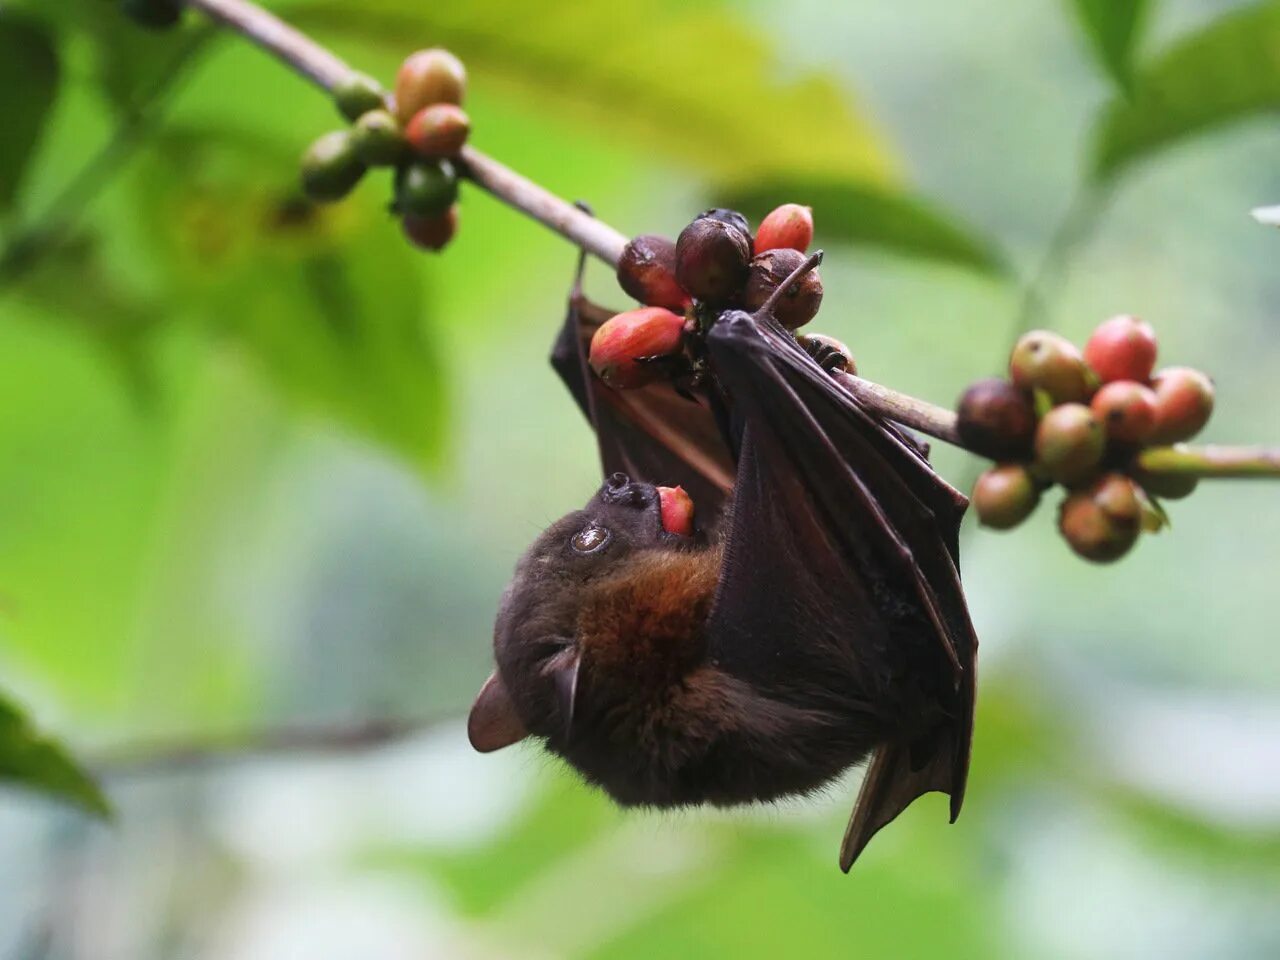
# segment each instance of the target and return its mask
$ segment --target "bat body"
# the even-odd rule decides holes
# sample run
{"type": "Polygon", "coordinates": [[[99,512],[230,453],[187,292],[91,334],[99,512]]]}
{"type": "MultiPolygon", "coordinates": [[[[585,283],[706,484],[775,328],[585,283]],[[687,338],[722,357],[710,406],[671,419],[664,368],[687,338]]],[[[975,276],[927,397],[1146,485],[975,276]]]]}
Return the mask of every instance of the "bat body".
{"type": "Polygon", "coordinates": [[[582,344],[606,314],[576,295],[552,360],[595,427],[608,480],[588,504],[551,525],[523,557],[503,598],[495,632],[496,670],[471,711],[470,734],[478,749],[494,749],[531,734],[624,805],[735,804],[807,793],[868,758],[868,770],[840,855],[846,870],[873,834],[925,791],[950,793],[953,820],[963,796],[971,737],[976,642],[959,582],[957,535],[966,500],[934,474],[920,448],[899,430],[869,415],[770,318],[727,311],[705,333],[708,395],[695,404],[661,383],[621,395],[592,380],[582,344]],[[652,482],[683,485],[693,493],[704,531],[691,539],[664,531],[652,482]]]}

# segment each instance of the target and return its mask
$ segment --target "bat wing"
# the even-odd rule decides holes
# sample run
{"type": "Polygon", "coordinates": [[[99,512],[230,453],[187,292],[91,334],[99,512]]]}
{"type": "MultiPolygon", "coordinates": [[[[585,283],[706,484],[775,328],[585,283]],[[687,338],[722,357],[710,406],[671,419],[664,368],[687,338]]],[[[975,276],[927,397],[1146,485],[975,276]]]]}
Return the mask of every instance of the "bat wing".
{"type": "Polygon", "coordinates": [[[958,573],[958,527],[968,501],[933,472],[921,450],[899,430],[868,413],[772,321],[731,312],[715,325],[706,339],[711,367],[729,410],[729,439],[737,455],[736,497],[726,543],[726,559],[710,627],[714,657],[760,682],[784,684],[806,651],[797,638],[836,634],[850,645],[851,661],[872,672],[858,685],[874,691],[876,684],[917,686],[923,704],[944,704],[944,721],[908,742],[883,742],[875,749],[840,853],[846,871],[871,837],[922,793],[937,790],[950,794],[952,820],[959,813],[967,776],[973,715],[976,641],[958,573]],[[891,644],[917,644],[920,654],[903,676],[879,676],[887,664],[903,660],[885,655],[891,644]]]}
{"type": "Polygon", "coordinates": [[[733,484],[735,469],[732,456],[710,408],[703,402],[682,396],[668,383],[657,383],[624,392],[606,387],[591,371],[587,362],[589,342],[596,328],[615,313],[588,301],[575,283],[564,324],[553,347],[551,362],[596,432],[604,476],[620,471],[637,480],[666,486],[681,485],[688,491],[698,508],[716,516],[733,484]]]}

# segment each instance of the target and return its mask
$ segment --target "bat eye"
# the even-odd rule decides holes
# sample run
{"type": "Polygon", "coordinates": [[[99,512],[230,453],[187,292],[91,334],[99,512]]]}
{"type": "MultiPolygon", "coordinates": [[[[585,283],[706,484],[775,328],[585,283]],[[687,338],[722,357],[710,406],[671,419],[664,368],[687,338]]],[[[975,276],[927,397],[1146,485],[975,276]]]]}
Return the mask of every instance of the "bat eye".
{"type": "Polygon", "coordinates": [[[575,552],[582,554],[587,554],[599,551],[611,540],[611,531],[597,523],[591,523],[573,535],[570,539],[570,545],[575,552]]]}

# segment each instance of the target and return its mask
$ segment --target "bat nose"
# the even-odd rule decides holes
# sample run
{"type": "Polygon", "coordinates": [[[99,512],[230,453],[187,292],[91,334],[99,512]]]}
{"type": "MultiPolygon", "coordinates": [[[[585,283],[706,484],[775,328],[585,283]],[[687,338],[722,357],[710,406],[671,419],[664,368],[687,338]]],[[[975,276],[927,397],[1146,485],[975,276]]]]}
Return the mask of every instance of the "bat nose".
{"type": "Polygon", "coordinates": [[[611,475],[607,478],[600,494],[601,501],[609,504],[642,508],[648,505],[655,499],[656,493],[651,485],[633,482],[626,474],[618,472],[611,475]]]}

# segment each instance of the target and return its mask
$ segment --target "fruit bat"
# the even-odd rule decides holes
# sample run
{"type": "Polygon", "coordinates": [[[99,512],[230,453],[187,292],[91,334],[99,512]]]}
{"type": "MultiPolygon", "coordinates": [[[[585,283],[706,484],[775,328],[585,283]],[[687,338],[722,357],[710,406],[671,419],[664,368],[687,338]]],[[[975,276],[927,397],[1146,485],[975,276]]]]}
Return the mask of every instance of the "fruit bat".
{"type": "Polygon", "coordinates": [[[624,392],[605,387],[586,364],[591,333],[612,314],[582,296],[580,265],[567,316],[553,350],[553,365],[595,430],[606,480],[587,504],[552,524],[521,559],[501,601],[494,641],[497,669],[483,686],[469,717],[469,737],[478,751],[494,750],[532,735],[624,806],[732,805],[814,792],[853,765],[867,761],[866,774],[839,853],[846,872],[872,836],[925,791],[948,792],[952,822],[960,812],[969,764],[977,645],[958,574],[958,527],[968,501],[934,472],[915,438],[864,409],[840,384],[844,374],[822,368],[767,312],[728,311],[708,319],[699,336],[699,388],[664,382],[624,392]],[[691,537],[664,530],[656,484],[680,484],[693,496],[701,528],[691,537]]]}

